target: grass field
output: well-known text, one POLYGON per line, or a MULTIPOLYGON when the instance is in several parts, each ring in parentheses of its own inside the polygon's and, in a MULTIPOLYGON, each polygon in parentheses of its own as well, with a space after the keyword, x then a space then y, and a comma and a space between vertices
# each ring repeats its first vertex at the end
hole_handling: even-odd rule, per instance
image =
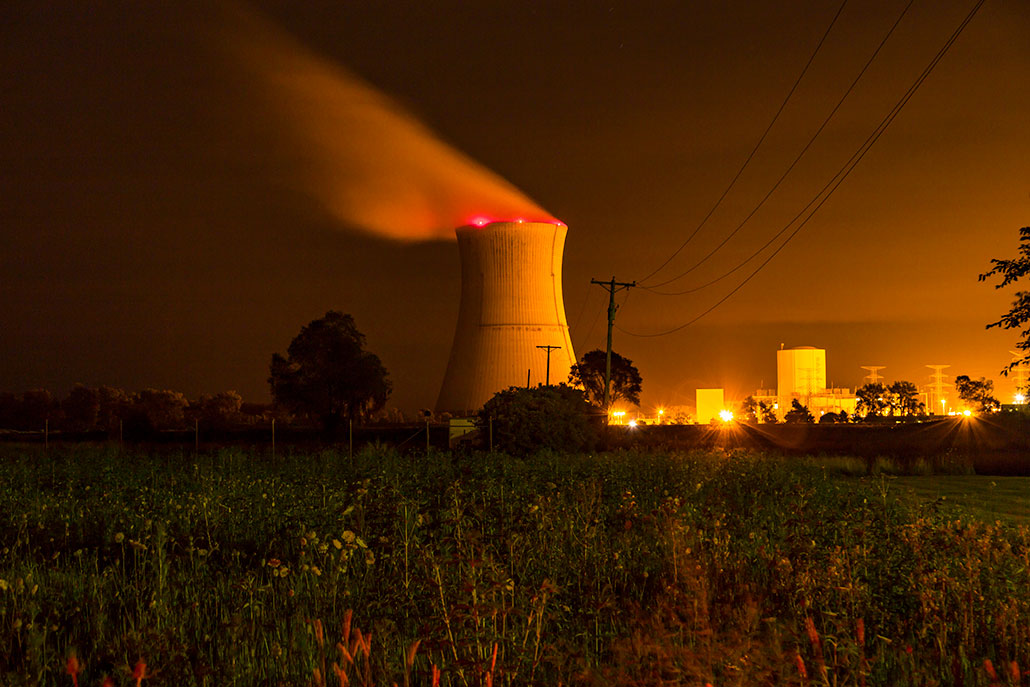
POLYGON ((69 447, 45 456, 38 449, 7 446, 0 457, 0 685, 72 685, 98 685, 108 676, 114 685, 554 685, 815 685, 1027 685, 1030 666, 1030 528, 1009 517, 976 518, 984 504, 1005 503, 1018 512, 1022 482, 995 478, 992 497, 980 496, 987 478, 850 476, 815 462, 740 452, 548 454, 525 460, 498 454, 403 456, 387 448, 368 447, 352 460, 337 452, 271 457, 232 450, 197 457, 188 452, 124 453, 114 447, 69 447))
POLYGON ((936 476, 899 476, 891 479, 891 487, 905 496, 941 506, 954 506, 967 512, 971 515, 989 522, 998 519, 1015 524, 1030 525, 1030 477, 957 475, 940 475, 936 476))

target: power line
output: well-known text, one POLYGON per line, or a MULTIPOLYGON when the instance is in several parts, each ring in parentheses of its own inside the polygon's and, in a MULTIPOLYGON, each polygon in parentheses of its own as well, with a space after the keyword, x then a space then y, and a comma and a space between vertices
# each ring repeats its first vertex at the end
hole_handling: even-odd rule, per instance
MULTIPOLYGON (((651 334, 634 333, 619 327, 620 331, 632 336, 647 338, 663 336, 676 332, 694 323, 714 310, 738 291, 763 269, 807 224, 855 168, 890 125, 937 65, 978 12, 986 0, 977 0, 977 2, 923 71, 855 153, 809 204, 806 209, 822 194, 822 197, 809 214, 764 261, 733 289, 705 311, 687 322, 665 331, 651 334)), ((766 246, 787 230, 800 214, 775 235, 766 246)))
POLYGON ((682 244, 658 267, 639 281, 643 282, 649 279, 659 272, 681 252, 705 225, 709 219, 732 189, 753 158, 771 130, 807 72, 830 32, 846 6, 847 0, 843 1, 799 75, 768 125, 751 151, 728 185, 714 204, 698 225, 682 244))
MULTIPOLYGON (((844 93, 802 149, 765 195, 735 228, 713 249, 689 268, 674 277, 645 288, 649 290, 669 284, 682 278, 692 272, 706 262, 722 248, 743 228, 771 197, 808 151, 852 92, 908 12, 915 0, 910 0, 899 15, 844 93)), ((703 286, 678 292, 655 292, 664 295, 682 295, 693 292, 720 281, 752 258, 748 258, 742 264, 703 286)))

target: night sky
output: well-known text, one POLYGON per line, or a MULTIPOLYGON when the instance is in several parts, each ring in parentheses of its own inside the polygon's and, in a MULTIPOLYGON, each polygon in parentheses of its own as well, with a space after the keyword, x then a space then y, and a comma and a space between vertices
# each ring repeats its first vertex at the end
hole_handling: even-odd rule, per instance
MULTIPOLYGON (((171 388, 192 396, 236 388, 249 400, 266 401, 269 356, 285 349, 303 325, 332 309, 350 313, 392 375, 391 404, 409 411, 434 405, 457 318, 460 276, 453 227, 476 216, 556 218, 569 225, 564 264, 565 306, 577 355, 604 345, 606 294, 589 279, 643 280, 693 233, 752 151, 840 7, 839 2, 259 2, 254 4, 79 2, 4 2, 0 23, 0 391, 45 387, 62 397, 73 384, 171 388)), ((862 365, 884 365, 887 380, 927 381, 926 364, 951 364, 946 373, 993 377, 1005 401, 1012 383, 999 375, 1017 335, 983 327, 1007 310, 1013 294, 976 281, 993 257, 1015 256, 1018 228, 1030 222, 1030 2, 988 0, 869 153, 789 244, 743 287, 701 320, 664 337, 645 337, 692 321, 740 284, 779 242, 724 280, 689 295, 665 296, 634 288, 619 311, 614 348, 637 363, 644 380, 643 407, 693 403, 695 387, 724 387, 731 401, 775 383, 775 351, 782 344, 827 348, 828 382, 854 388, 862 383, 862 365)), ((976 2, 916 0, 847 99, 776 191, 721 251, 665 290, 689 290, 730 270, 781 230, 844 165, 930 62, 976 2)), ((812 137, 908 3, 876 0, 847 3, 793 96, 731 192, 679 255, 650 284, 678 275, 716 247, 751 212, 812 137)))

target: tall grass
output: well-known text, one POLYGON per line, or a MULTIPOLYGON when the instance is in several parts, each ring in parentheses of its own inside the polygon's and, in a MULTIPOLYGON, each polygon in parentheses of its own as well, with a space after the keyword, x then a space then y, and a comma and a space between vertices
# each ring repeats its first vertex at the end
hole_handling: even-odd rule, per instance
POLYGON ((46 456, 33 450, 4 448, 0 479, 0 685, 71 685, 70 657, 75 655, 78 684, 136 684, 141 660, 145 685, 339 684, 334 662, 350 684, 677 684, 1017 684, 1030 664, 1030 529, 964 519, 936 507, 920 509, 895 501, 875 478, 843 480, 814 465, 749 453, 542 455, 529 460, 496 455, 406 457, 376 446, 354 456, 333 452, 273 458, 234 451, 198 456, 183 453, 130 453, 93 447, 46 456))

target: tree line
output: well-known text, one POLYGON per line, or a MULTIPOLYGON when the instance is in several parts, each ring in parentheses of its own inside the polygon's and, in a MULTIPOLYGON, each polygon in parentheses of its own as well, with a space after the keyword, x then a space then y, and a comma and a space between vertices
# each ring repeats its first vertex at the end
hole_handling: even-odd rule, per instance
POLYGON ((266 423, 277 414, 274 408, 263 404, 245 403, 237 391, 228 391, 207 395, 191 400, 178 391, 149 388, 133 392, 110 386, 91 387, 78 384, 64 398, 57 398, 45 389, 34 389, 20 393, 0 392, 0 429, 23 431, 38 431, 47 426, 52 430, 74 432, 132 432, 186 429, 198 422, 207 427, 226 427, 266 423))
MULTIPOLYGON (((920 400, 917 386, 913 382, 901 380, 888 385, 877 383, 870 383, 856 389, 856 412, 851 416, 845 410, 823 413, 817 421, 806 405, 793 398, 791 408, 784 413, 783 422, 788 424, 807 423, 835 423, 856 422, 875 418, 924 416, 937 409, 930 409, 920 400)), ((959 375, 955 380, 954 386, 960 400, 972 411, 980 413, 998 411, 1001 405, 997 398, 993 396, 994 382, 985 378, 973 379, 966 375, 959 375)), ((746 423, 779 423, 775 407, 750 395, 741 403, 738 418, 746 423)))

